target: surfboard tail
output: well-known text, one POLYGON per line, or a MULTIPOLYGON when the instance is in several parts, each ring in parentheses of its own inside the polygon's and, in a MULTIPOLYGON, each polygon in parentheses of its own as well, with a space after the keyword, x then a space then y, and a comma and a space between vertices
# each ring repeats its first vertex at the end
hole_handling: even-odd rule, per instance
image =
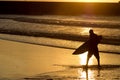
POLYGON ((88 50, 85 49, 81 50, 83 49, 78 50, 80 49, 77 49, 71 54, 75 55, 82 54, 86 52, 88 50))
POLYGON ((88 51, 89 40, 84 43, 71 54, 75 55, 82 54, 87 51, 88 51))

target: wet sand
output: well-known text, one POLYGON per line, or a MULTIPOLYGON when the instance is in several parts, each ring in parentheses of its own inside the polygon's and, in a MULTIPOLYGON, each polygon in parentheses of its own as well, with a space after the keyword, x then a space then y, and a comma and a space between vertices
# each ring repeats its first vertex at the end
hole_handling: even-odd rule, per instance
MULTIPOLYGON (((120 68, 112 68, 112 67, 110 68, 103 68, 99 69, 95 68, 90 68, 86 69, 80 68, 70 68, 63 70, 52 72, 45 73, 36 75, 36 76, 29 77, 27 78, 23 78, 26 80, 119 80, 120 78, 120 72, 119 74, 120 68)), ((120 65, 118 66, 120 67, 120 65)))
MULTIPOLYGON (((0 45, 1 43, 0 50, 0 65, 1 63, 0 69, 1 73, 0 74, 0 79, 4 80, 8 79, 9 80, 80 80, 85 80, 87 79, 87 75, 91 77, 88 78, 88 80, 106 80, 104 79, 111 80, 119 80, 120 78, 120 68, 114 68, 99 70, 101 71, 94 69, 89 69, 88 72, 85 71, 81 68, 67 68, 63 66, 55 66, 55 64, 60 65, 72 65, 72 66, 76 65, 80 65, 82 61, 79 56, 72 55, 72 53, 74 50, 63 49, 59 48, 48 47, 36 45, 22 43, 10 41, 2 40, 0 40, 0 45), (98 76, 99 74, 100 71, 100 76, 98 76)), ((120 61, 120 55, 114 54, 100 54, 101 58, 101 64, 105 64, 120 65, 119 59, 120 61)), ((96 60, 93 56, 91 60, 90 58, 90 61, 92 65, 97 64, 96 60)))

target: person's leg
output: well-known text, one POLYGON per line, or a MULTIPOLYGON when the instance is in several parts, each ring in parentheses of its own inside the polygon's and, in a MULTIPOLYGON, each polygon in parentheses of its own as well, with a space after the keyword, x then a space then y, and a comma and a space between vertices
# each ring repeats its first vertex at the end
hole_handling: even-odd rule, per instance
POLYGON ((96 58, 98 63, 98 67, 100 67, 100 57, 98 52, 97 52, 94 54, 96 58))
POLYGON ((98 67, 100 67, 100 57, 97 58, 98 63, 98 67))
POLYGON ((91 58, 92 54, 89 52, 88 52, 86 64, 86 67, 88 67, 88 63, 90 58, 91 58))
POLYGON ((88 62, 90 57, 87 56, 86 68, 88 66, 88 62))

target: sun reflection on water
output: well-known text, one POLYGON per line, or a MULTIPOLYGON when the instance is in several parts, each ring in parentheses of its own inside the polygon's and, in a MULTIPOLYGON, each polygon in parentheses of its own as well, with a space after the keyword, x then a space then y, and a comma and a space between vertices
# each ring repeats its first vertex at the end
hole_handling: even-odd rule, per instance
MULTIPOLYGON (((88 51, 84 53, 79 55, 79 61, 80 65, 85 65, 86 64, 88 51)), ((93 63, 93 58, 90 58, 89 63, 89 65, 92 65, 93 63)))
MULTIPOLYGON (((82 69, 78 69, 78 75, 80 76, 77 76, 81 79, 90 80, 88 79, 92 80, 90 79, 95 80, 94 75, 94 71, 93 71, 89 69, 85 69, 85 70, 81 68, 82 69)), ((79 61, 80 65, 86 65, 87 56, 88 52, 86 52, 84 53, 79 55, 79 61)), ((89 65, 93 65, 94 61, 93 58, 90 58, 88 66, 89 65)))
POLYGON ((89 69, 90 70, 83 70, 83 72, 80 68, 78 71, 79 76, 77 77, 80 79, 81 79, 85 80, 83 79, 88 80, 95 80, 95 77, 93 76, 95 76, 93 71, 89 69))

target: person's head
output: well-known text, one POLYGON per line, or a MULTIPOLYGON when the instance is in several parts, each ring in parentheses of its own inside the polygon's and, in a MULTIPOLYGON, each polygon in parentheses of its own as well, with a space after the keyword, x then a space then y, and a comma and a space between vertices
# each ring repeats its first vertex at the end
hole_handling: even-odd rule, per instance
POLYGON ((94 33, 92 29, 90 29, 89 32, 90 34, 94 33))

